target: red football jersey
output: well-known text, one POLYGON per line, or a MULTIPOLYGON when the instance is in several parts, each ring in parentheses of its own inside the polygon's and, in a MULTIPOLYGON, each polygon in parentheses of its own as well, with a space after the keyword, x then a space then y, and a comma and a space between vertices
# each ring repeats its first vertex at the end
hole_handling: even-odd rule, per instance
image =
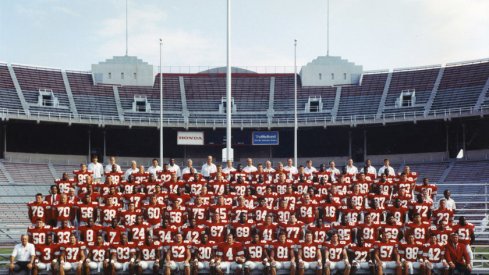
POLYGON ((133 211, 125 210, 121 211, 120 215, 124 225, 127 226, 131 226, 135 224, 137 216, 141 216, 142 214, 142 213, 140 209, 135 209, 135 211, 133 211))
POLYGON ((108 205, 100 207, 101 219, 102 222, 108 224, 110 224, 112 220, 117 219, 119 216, 119 206, 109 206, 108 205))
POLYGON ((136 243, 141 242, 143 242, 148 234, 149 234, 150 226, 147 222, 143 222, 142 224, 135 224, 131 226, 128 229, 129 233, 129 237, 130 235, 132 239, 131 240, 136 243))
POLYGON ((430 227, 430 224, 427 222, 423 222, 420 224, 419 225, 411 222, 406 225, 406 226, 409 231, 413 234, 417 242, 418 241, 419 241, 423 243, 427 239, 430 227))
POLYGON ((423 254, 423 250, 422 243, 418 242, 416 242, 412 244, 404 243, 400 243, 398 248, 401 258, 407 261, 411 262, 415 262, 423 254))
POLYGON ((53 208, 56 214, 56 219, 59 221, 63 221, 67 220, 69 221, 73 219, 74 217, 74 204, 70 203, 67 203, 63 204, 60 202, 56 202, 53 206, 53 208))
POLYGON ((263 222, 268 214, 273 213, 273 210, 267 206, 258 206, 253 210, 254 216, 254 220, 257 222, 263 222))
POLYGON ((392 261, 393 259, 394 252, 397 248, 398 244, 399 243, 393 240, 391 240, 385 243, 383 242, 376 242, 374 245, 375 249, 377 249, 379 254, 379 257, 381 261, 392 261))
POLYGON ((372 243, 366 243, 365 242, 363 246, 360 246, 354 243, 350 244, 349 243, 348 249, 352 252, 354 260, 358 262, 367 262, 367 260, 371 257, 369 257, 371 252, 373 251, 373 247, 372 243))
POLYGON ((340 204, 335 202, 330 202, 332 203, 323 203, 322 206, 324 210, 323 215, 323 220, 330 223, 335 222, 338 220, 338 216, 337 214, 341 206, 340 204))
POLYGON ((321 247, 319 243, 315 242, 308 243, 306 242, 301 242, 297 245, 300 249, 301 256, 304 262, 311 262, 316 261, 321 247))
POLYGON ((191 242, 193 242, 192 243, 200 240, 202 234, 205 233, 205 228, 201 225, 193 227, 193 228, 187 225, 184 225, 181 230, 184 240, 191 242))
POLYGON ((280 223, 285 223, 289 221, 291 215, 295 213, 296 212, 289 207, 281 208, 283 207, 274 208, 272 212, 274 216, 274 221, 280 223))
POLYGON ((144 242, 138 246, 138 250, 140 251, 142 260, 145 261, 154 261, 159 260, 157 257, 157 252, 161 249, 160 247, 161 245, 159 241, 155 241, 148 245, 144 242))
POLYGON ((238 242, 233 242, 233 244, 230 244, 226 242, 225 242, 218 244, 216 254, 217 256, 221 257, 222 261, 227 261, 231 262, 235 261, 235 258, 239 256, 244 256, 244 252, 242 244, 238 242))
POLYGON ((88 248, 90 255, 90 260, 91 260, 95 262, 102 262, 106 259, 110 259, 110 244, 108 243, 104 243, 101 245, 94 243, 88 243, 88 248))
POLYGON ((316 204, 310 203, 308 204, 300 204, 297 206, 298 218, 300 220, 306 224, 308 224, 314 222, 315 218, 316 211, 318 207, 318 205, 316 204))
POLYGON ((190 194, 195 195, 197 195, 201 193, 203 186, 204 188, 207 184, 207 183, 203 178, 202 180, 195 182, 193 181, 188 183, 188 184, 190 187, 190 194))
POLYGON ((252 229, 255 224, 252 220, 248 220, 248 222, 243 224, 239 222, 232 223, 231 227, 234 230, 235 240, 239 242, 245 242, 251 239, 251 237, 252 229))
POLYGON ((168 224, 170 225, 174 225, 178 227, 182 226, 186 221, 186 219, 187 211, 185 207, 180 207, 179 209, 175 209, 171 207, 168 207, 166 214, 168 218, 168 224))
POLYGON ((213 259, 214 255, 214 250, 216 249, 216 245, 214 241, 209 241, 205 244, 202 243, 197 241, 193 243, 192 249, 195 253, 196 257, 198 261, 210 262, 213 259))
POLYGON ((201 206, 193 205, 190 206, 190 213, 196 223, 201 223, 205 222, 208 218, 208 205, 206 205, 202 204, 201 206))
POLYGON ((406 218, 406 215, 409 210, 406 206, 402 206, 398 208, 391 205, 390 205, 386 207, 387 212, 393 215, 395 218, 397 222, 401 222, 401 223, 405 222, 406 218))
POLYGON ((227 233, 227 227, 228 227, 227 223, 223 222, 217 223, 211 221, 206 223, 207 229, 209 233, 209 240, 211 240, 217 243, 222 242, 224 239, 227 233))
POLYGON ((63 194, 68 194, 70 189, 74 187, 76 183, 74 179, 64 180, 60 179, 56 179, 58 180, 55 180, 55 183, 58 187, 60 193, 63 194))
POLYGON ((36 256, 39 261, 43 263, 51 263, 59 254, 59 245, 53 243, 49 245, 43 244, 39 244, 35 245, 36 256))
POLYGON ((337 262, 343 259, 343 252, 345 248, 347 245, 347 243, 343 241, 340 241, 336 244, 331 243, 333 242, 328 242, 324 244, 325 251, 329 252, 328 253, 328 260, 332 262, 337 262))
POLYGON ((274 259, 277 261, 290 261, 292 256, 291 253, 293 253, 293 249, 295 245, 291 240, 287 240, 283 243, 277 240, 274 240, 270 245, 271 250, 273 250, 274 254, 274 259))
POLYGON ((121 263, 125 263, 130 261, 131 255, 131 253, 135 253, 137 244, 136 244, 132 242, 128 242, 127 244, 118 243, 112 244, 111 249, 111 253, 115 254, 117 262, 121 263))
POLYGON ((74 244, 69 243, 61 245, 60 246, 60 251, 65 254, 64 255, 64 260, 67 262, 72 263, 77 262, 81 260, 81 256, 82 250, 86 250, 85 244, 82 242, 78 242, 74 244))
POLYGON ((181 243, 178 243, 175 242, 171 244, 167 251, 168 254, 169 252, 170 258, 171 260, 177 262, 182 262, 186 259, 188 251, 191 247, 190 243, 189 243, 185 241, 181 243))
POLYGON ((164 215, 165 206, 156 204, 157 205, 150 204, 146 204, 144 205, 145 211, 145 215, 147 222, 151 225, 155 225, 160 224, 162 219, 164 215))
POLYGON ((261 223, 256 226, 256 229, 260 235, 260 239, 267 242, 274 240, 276 237, 277 230, 278 228, 278 224, 274 223, 269 224, 261 223))
POLYGON ((57 243, 61 244, 65 244, 69 243, 70 235, 74 233, 75 231, 75 227, 71 226, 68 226, 64 228, 58 227, 60 228, 54 228, 53 231, 55 235, 56 238, 55 239, 57 243))
POLYGON ((311 231, 313 235, 314 241, 321 242, 319 243, 324 243, 326 240, 328 236, 328 232, 331 230, 331 226, 329 225, 324 225, 323 227, 319 227, 315 226, 308 227, 308 231, 311 231))
POLYGON ((247 242, 243 245, 246 252, 247 258, 248 261, 259 262, 263 261, 266 251, 267 247, 267 243, 264 241, 260 241, 259 243, 247 242))
POLYGON ((78 212, 79 222, 88 222, 89 218, 95 221, 97 218, 96 213, 97 215, 97 209, 99 206, 98 202, 92 202, 89 204, 87 204, 79 202, 78 205, 78 212))
POLYGON ((30 241, 35 245, 41 244, 45 244, 48 235, 51 234, 52 230, 51 226, 49 226, 45 225, 44 227, 40 228, 33 226, 28 227, 27 232, 27 233, 30 237, 30 241))
POLYGON ((442 261, 445 257, 445 247, 444 245, 439 243, 433 244, 428 243, 423 246, 423 255, 429 262, 434 263, 438 263, 442 261))
POLYGON ((365 241, 370 242, 376 241, 378 238, 378 232, 379 224, 375 224, 373 223, 369 225, 370 224, 363 223, 359 223, 357 229, 359 234, 363 237, 365 241))
POLYGON ((104 228, 106 239, 110 244, 117 243, 121 241, 121 235, 126 232, 126 228, 120 225, 117 225, 115 228, 111 226, 105 227, 104 228))
POLYGON ((95 224, 90 227, 87 225, 79 226, 79 228, 78 229, 80 234, 81 240, 87 243, 92 243, 96 241, 98 233, 101 232, 103 228, 102 226, 98 224, 95 224))
POLYGON ((335 230, 336 229, 340 240, 343 241, 347 242, 351 242, 352 241, 352 237, 353 229, 356 227, 354 223, 348 223, 345 225, 343 225, 339 223, 333 223, 332 226, 335 230))
POLYGON ((294 243, 298 243, 299 241, 303 240, 304 235, 303 233, 303 229, 304 223, 299 221, 298 221, 294 224, 289 223, 281 224, 280 226, 281 230, 285 231, 286 233, 287 239, 293 241, 294 243))
POLYGON ((430 229, 430 232, 431 236, 436 236, 439 244, 447 244, 449 239, 449 236, 453 233, 453 229, 448 227, 443 230, 438 230, 440 229, 434 228, 430 229))
POLYGON ((75 181, 76 181, 78 186, 83 185, 87 183, 87 178, 91 176, 93 174, 92 172, 87 170, 87 171, 84 172, 80 170, 76 170, 72 173, 75 174, 75 181))
POLYGON ((434 211, 433 212, 433 223, 435 224, 439 224, 440 222, 444 222, 447 224, 451 224, 454 216, 453 210, 446 208, 444 209, 438 209, 434 211))
POLYGON ((419 214, 420 214, 421 217, 423 221, 428 221, 428 214, 430 210, 432 207, 432 203, 430 202, 425 202, 421 203, 413 202, 415 203, 411 203, 410 208, 413 209, 413 212, 419 214))
POLYGON ((154 235, 160 236, 159 237, 159 239, 162 245, 168 245, 172 243, 174 237, 178 231, 178 228, 175 226, 167 226, 166 228, 160 227, 159 227, 155 230, 154 231, 154 235))
POLYGON ((382 223, 380 226, 383 233, 385 233, 389 235, 391 240, 398 240, 399 236, 400 236, 401 228, 403 227, 402 223, 398 223, 391 225, 390 225, 386 223, 382 223))
POLYGON ((51 207, 49 203, 46 201, 42 201, 41 203, 34 202, 36 201, 28 203, 29 212, 29 216, 32 224, 36 223, 37 220, 40 219, 45 222, 47 218, 48 211, 51 211, 51 207))
POLYGON ((460 236, 459 239, 460 242, 466 245, 469 245, 471 241, 471 235, 473 235, 475 226, 471 223, 466 222, 468 223, 464 226, 462 226, 459 224, 453 226, 453 231, 457 233, 460 236))

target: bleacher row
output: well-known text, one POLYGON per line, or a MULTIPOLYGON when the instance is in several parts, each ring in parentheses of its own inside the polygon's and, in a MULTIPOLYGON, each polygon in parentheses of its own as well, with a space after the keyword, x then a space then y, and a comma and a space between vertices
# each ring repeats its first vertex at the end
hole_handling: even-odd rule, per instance
MULTIPOLYGON (((299 119, 326 117, 376 116, 381 109, 381 114, 388 115, 428 111, 432 113, 437 111, 458 108, 471 108, 483 106, 489 102, 489 95, 483 93, 483 89, 489 78, 489 62, 485 60, 477 63, 456 65, 415 70, 395 70, 391 72, 364 74, 360 85, 343 85, 338 99, 337 94, 337 87, 303 87, 298 76, 298 101, 299 119), (413 106, 396 107, 396 102, 403 90, 415 90, 417 100, 413 106), (305 109, 310 98, 321 99, 321 111, 317 113, 305 109), (434 85, 441 72, 440 85, 434 85), (385 97, 384 105, 380 106, 383 97, 385 97), (390 84, 386 88, 390 74, 390 84), (336 103, 338 110, 334 110, 336 103)), ((118 87, 120 102, 116 102, 113 85, 95 85, 91 73, 66 71, 67 81, 76 106, 70 106, 69 98, 61 70, 11 65, 30 112, 73 113, 75 107, 78 115, 87 115, 113 117, 123 116, 124 120, 158 118, 159 104, 159 75, 156 76, 153 87, 118 87), (51 90, 60 102, 58 107, 37 106, 38 90, 51 90), (132 106, 135 96, 145 96, 152 110, 148 112, 134 112, 132 106), (118 109, 118 103, 122 109, 122 114, 118 109)), ((266 119, 271 116, 276 119, 288 118, 293 107, 294 74, 234 74, 232 83, 234 103, 236 107, 235 119, 266 119), (274 102, 269 102, 272 95, 274 102), (272 83, 275 89, 271 91, 272 83)), ((224 119, 224 114, 219 112, 219 107, 225 94, 225 74, 164 74, 164 107, 165 117, 179 119, 183 119, 187 110, 191 119, 224 119)), ((17 94, 13 79, 7 64, 0 64, 0 91, 3 95, 0 107, 13 111, 24 112, 22 101, 17 94)))

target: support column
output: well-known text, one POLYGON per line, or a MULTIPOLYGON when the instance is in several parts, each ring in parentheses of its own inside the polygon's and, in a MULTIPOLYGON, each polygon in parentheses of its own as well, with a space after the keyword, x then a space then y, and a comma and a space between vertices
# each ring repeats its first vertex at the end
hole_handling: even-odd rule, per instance
POLYGON ((462 144, 463 142, 462 147, 465 161, 467 159, 466 144, 466 126, 464 122, 462 125, 462 144))
POLYGON ((364 154, 363 159, 364 157, 364 162, 366 161, 367 157, 367 131, 365 128, 363 131, 363 137, 364 141, 363 143, 364 151, 363 149, 364 154))
POLYGON ((106 160, 106 130, 104 130, 103 133, 103 159, 105 163, 106 160))
POLYGON ((349 149, 348 153, 349 152, 348 158, 352 158, 352 133, 350 129, 348 133, 348 139, 349 149))
POLYGON ((445 126, 446 130, 445 128, 446 136, 446 158, 448 159, 450 158, 449 147, 449 127, 447 123, 445 126))
POLYGON ((91 131, 89 127, 88 132, 88 150, 87 163, 91 162, 90 161, 91 149, 91 131))
POLYGON ((4 129, 3 133, 4 135, 3 154, 3 158, 5 158, 7 150, 7 125, 4 125, 4 129))

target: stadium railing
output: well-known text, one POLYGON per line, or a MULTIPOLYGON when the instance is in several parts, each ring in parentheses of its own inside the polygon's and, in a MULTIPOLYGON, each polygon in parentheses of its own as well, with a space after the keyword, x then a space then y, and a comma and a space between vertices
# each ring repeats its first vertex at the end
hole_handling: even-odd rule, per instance
MULTIPOLYGON (((418 111, 399 113, 384 113, 379 119, 375 114, 369 115, 339 116, 335 117, 327 116, 320 112, 317 117, 303 117, 298 120, 302 126, 339 126, 346 125, 355 126, 359 124, 384 124, 394 122, 404 122, 441 119, 447 120, 459 117, 482 116, 489 114, 489 105, 482 105, 480 108, 470 107, 455 108, 430 111, 429 115, 425 116, 423 111, 418 111)), ((108 125, 151 127, 157 127, 159 124, 159 118, 151 117, 139 117, 141 118, 127 117, 122 121, 117 116, 110 116, 79 114, 76 116, 70 113, 64 113, 37 111, 30 111, 29 114, 24 114, 23 110, 15 110, 0 108, 0 120, 6 120, 13 119, 38 121, 45 121, 65 123, 77 123, 97 125, 101 126, 108 125)), ((267 117, 262 119, 232 119, 233 127, 249 128, 264 127, 292 127, 294 124, 294 119, 290 118, 276 118, 269 120, 267 117)), ((179 127, 202 127, 207 128, 226 127, 226 119, 190 119, 187 121, 183 118, 164 118, 163 122, 166 126, 179 127)))

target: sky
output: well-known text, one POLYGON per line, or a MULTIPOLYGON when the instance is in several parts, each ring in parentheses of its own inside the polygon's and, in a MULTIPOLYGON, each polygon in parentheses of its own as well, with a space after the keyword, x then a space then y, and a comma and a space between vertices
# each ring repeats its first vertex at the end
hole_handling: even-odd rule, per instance
MULTIPOLYGON (((489 58, 489 0, 330 0, 330 55, 342 57, 363 66, 365 70, 375 70, 421 66, 485 58, 489 58)), ((91 65, 112 57, 125 54, 125 0, 0 0, 0 61, 16 64, 23 64, 72 70, 90 70, 91 65)), ((159 65, 159 37, 163 38, 163 66, 222 66, 226 64, 226 0, 128 0, 128 28, 129 36, 128 53, 139 57, 153 65, 159 65)), ((304 65, 318 56, 326 55, 326 36, 327 0, 232 0, 232 29, 231 62, 233 66, 246 67, 262 66, 279 67, 292 67, 294 63, 294 39, 298 39, 297 52, 297 65, 304 65)))

